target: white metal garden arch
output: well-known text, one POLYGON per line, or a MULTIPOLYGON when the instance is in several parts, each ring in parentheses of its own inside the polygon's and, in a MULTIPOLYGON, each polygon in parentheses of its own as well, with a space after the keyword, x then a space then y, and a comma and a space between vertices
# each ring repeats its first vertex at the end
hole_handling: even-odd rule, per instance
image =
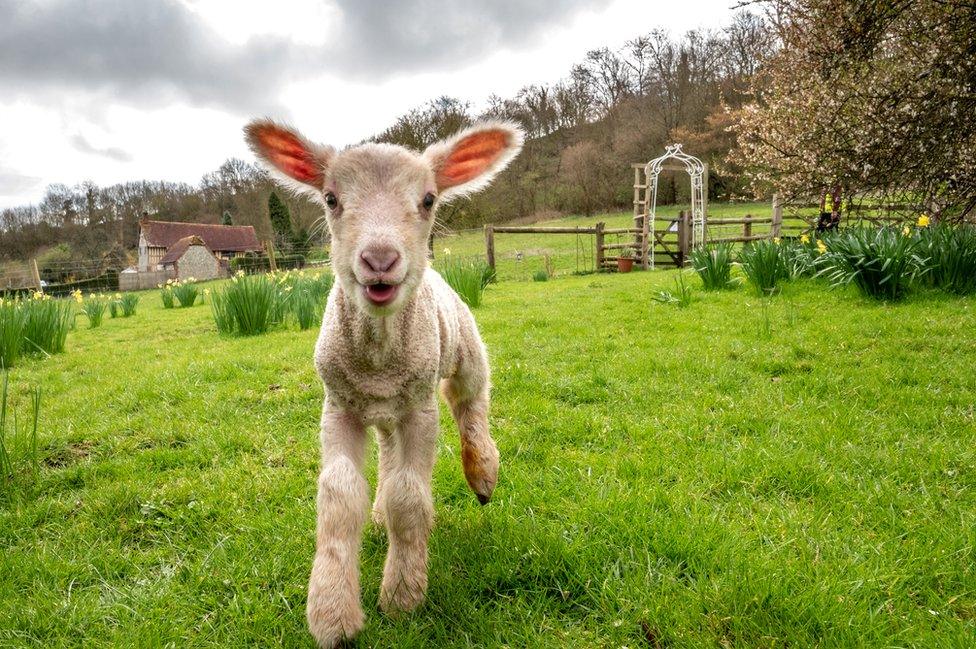
MULTIPOLYGON (((677 168, 666 164, 672 161, 677 162, 689 174, 691 183, 691 207, 692 229, 691 246, 692 250, 704 244, 705 230, 705 214, 707 198, 704 180, 706 176, 707 167, 701 160, 682 151, 682 144, 674 144, 666 147, 666 151, 663 155, 648 162, 645 168, 645 179, 651 190, 651 200, 648 212, 649 222, 649 231, 652 235, 655 231, 656 205, 659 173, 666 168, 677 168)), ((653 254, 651 254, 651 267, 653 268, 653 254)))

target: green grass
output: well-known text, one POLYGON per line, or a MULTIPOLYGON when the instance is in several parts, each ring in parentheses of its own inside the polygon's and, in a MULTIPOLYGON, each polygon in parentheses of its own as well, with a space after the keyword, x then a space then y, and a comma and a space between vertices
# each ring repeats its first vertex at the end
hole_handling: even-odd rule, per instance
MULTIPOLYGON (((681 311, 654 303, 650 296, 673 285, 675 273, 666 271, 498 283, 476 313, 493 365, 492 431, 503 455, 500 479, 492 504, 480 508, 461 472, 456 428, 442 407, 442 433, 433 486, 437 519, 431 540, 429 601, 416 613, 394 620, 375 610, 387 542, 368 524, 362 550, 363 603, 369 620, 359 647, 710 647, 971 646, 976 633, 976 346, 976 300, 922 289, 895 306, 861 298, 853 287, 829 291, 822 280, 786 283, 779 297, 761 302, 747 290, 701 292, 681 311)), ((278 329, 256 338, 218 336, 209 309, 165 309, 154 295, 141 301, 139 316, 71 333, 66 353, 44 360, 30 357, 10 372, 11 407, 26 413, 35 385, 45 391, 37 442, 40 470, 33 486, 0 506, 0 646, 311 646, 303 614, 314 541, 318 422, 323 394, 311 362, 316 330, 278 329)), ((375 451, 371 450, 366 477, 375 485, 375 451)))

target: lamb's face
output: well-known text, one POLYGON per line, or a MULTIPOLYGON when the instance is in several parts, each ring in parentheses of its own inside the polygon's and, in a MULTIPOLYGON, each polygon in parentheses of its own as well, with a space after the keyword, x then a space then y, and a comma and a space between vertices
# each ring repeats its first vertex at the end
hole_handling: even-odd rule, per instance
POLYGON ((379 316, 394 313, 407 303, 421 281, 427 262, 427 243, 433 222, 437 193, 433 169, 423 158, 401 147, 378 144, 368 144, 338 153, 324 177, 323 200, 332 237, 332 263, 338 279, 347 296, 368 313, 379 316))
POLYGON ((503 122, 478 123, 453 136, 432 144, 420 155, 398 146, 383 144, 367 144, 337 153, 333 148, 308 141, 296 131, 269 120, 258 120, 245 127, 246 139, 259 159, 283 186, 323 202, 332 236, 333 265, 341 288, 367 313, 380 316, 396 312, 407 303, 422 279, 427 263, 427 244, 437 203, 476 191, 489 183, 520 151, 523 137, 519 127, 503 122))

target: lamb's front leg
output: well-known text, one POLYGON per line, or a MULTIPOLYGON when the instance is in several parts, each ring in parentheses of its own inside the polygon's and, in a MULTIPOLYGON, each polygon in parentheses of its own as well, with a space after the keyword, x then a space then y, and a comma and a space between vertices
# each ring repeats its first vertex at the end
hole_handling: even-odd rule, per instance
POLYGON ((307 606, 307 617, 310 631, 321 647, 334 647, 344 638, 352 638, 363 628, 364 618, 360 602, 359 573, 359 555, 362 528, 366 519, 368 504, 368 486, 362 472, 366 434, 363 424, 350 414, 338 410, 327 402, 322 417, 322 467, 318 483, 316 552, 310 579, 307 606))
POLYGON ((394 456, 384 484, 384 499, 389 545, 380 596, 380 607, 387 612, 410 611, 423 602, 427 587, 427 543, 433 523, 433 504, 431 490, 432 471, 436 454, 438 415, 436 401, 432 401, 427 407, 404 417, 395 433, 398 437, 394 456))

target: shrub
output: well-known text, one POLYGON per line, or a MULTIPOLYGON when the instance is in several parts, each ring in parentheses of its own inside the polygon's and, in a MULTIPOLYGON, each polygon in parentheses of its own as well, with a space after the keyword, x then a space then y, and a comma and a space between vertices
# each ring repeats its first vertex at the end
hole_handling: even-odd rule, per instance
POLYGON ((284 287, 288 295, 288 307, 300 329, 305 330, 320 323, 328 296, 333 284, 333 278, 330 273, 310 274, 306 275, 303 271, 282 273, 284 287))
POLYGON ((730 242, 698 247, 690 255, 692 266, 702 281, 704 290, 720 290, 733 287, 735 283, 731 276, 733 257, 733 246, 730 242))
POLYGON ((760 296, 778 293, 780 283, 790 277, 790 273, 786 263, 786 256, 781 245, 778 240, 764 240, 747 244, 740 253, 740 264, 749 282, 760 296))
POLYGON ((549 280, 549 273, 545 270, 537 270, 532 274, 533 281, 540 282, 544 282, 549 280))
POLYGON ((139 301, 139 296, 134 293, 123 293, 118 301, 121 311, 123 317, 130 317, 134 315, 139 301))
POLYGON ((0 368, 8 368, 14 365, 20 357, 23 344, 23 334, 25 314, 19 301, 13 299, 0 297, 0 368))
POLYGON ((784 241, 781 245, 781 252, 790 278, 805 277, 815 277, 821 268, 825 249, 822 241, 813 239, 809 235, 805 234, 798 239, 784 241))
POLYGON ((192 277, 184 281, 175 281, 170 286, 173 296, 180 306, 184 308, 193 306, 195 303, 199 294, 198 288, 194 283, 195 280, 192 277))
POLYGON ((923 258, 926 271, 925 277, 930 285, 958 295, 968 295, 976 292, 976 226, 964 224, 956 227, 944 224, 940 224, 933 227, 923 228, 919 231, 919 256, 923 258))
POLYGON ((23 307, 25 316, 23 332, 23 353, 49 355, 64 352, 68 332, 73 322, 73 310, 70 301, 52 299, 46 295, 35 293, 33 298, 24 302, 23 307))
POLYGON ((487 264, 483 261, 467 262, 456 258, 446 260, 440 271, 443 278, 469 307, 476 308, 481 305, 484 291, 486 287, 486 276, 490 275, 490 270, 486 271, 487 264))
POLYGON ((87 298, 84 298, 81 304, 82 310, 88 319, 89 323, 89 328, 95 328, 101 325, 107 306, 107 301, 103 295, 90 294, 87 298))
POLYGON ((274 323, 275 311, 279 306, 281 291, 277 283, 272 277, 265 275, 235 275, 227 285, 211 294, 210 304, 218 330, 224 334, 251 335, 265 333, 274 323))
POLYGON ((161 286, 161 298, 164 309, 172 309, 175 305, 175 299, 173 291, 170 285, 161 286))
POLYGON ((900 300, 907 294, 914 279, 924 272, 924 261, 918 254, 921 242, 907 227, 903 230, 887 227, 878 229, 863 227, 847 229, 831 237, 827 244, 828 252, 824 257, 824 267, 821 272, 835 285, 854 283, 864 295, 877 299, 900 300))

